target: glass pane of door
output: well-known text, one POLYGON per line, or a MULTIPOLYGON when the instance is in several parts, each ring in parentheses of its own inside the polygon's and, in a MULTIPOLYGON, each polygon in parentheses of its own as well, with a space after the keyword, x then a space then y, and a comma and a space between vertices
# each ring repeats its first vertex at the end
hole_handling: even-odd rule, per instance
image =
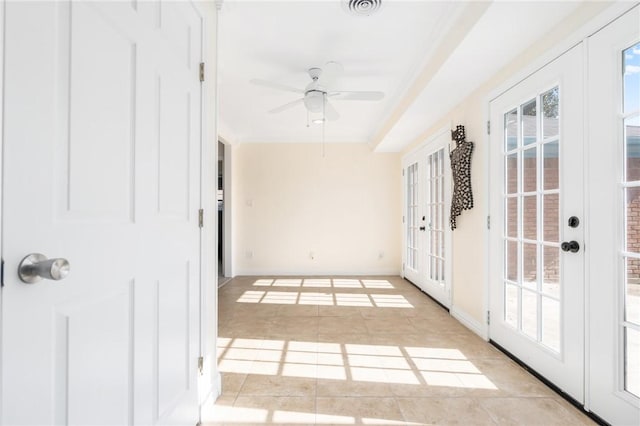
POLYGON ((426 211, 429 212, 429 219, 427 228, 430 242, 428 246, 427 259, 428 270, 426 272, 429 279, 442 287, 445 285, 445 231, 444 227, 445 223, 444 218, 444 156, 445 150, 442 148, 437 151, 427 156, 428 178, 428 186, 429 190, 426 211))
POLYGON ((406 257, 407 261, 406 265, 413 270, 418 270, 419 253, 418 250, 419 244, 418 240, 419 236, 419 196, 420 190, 418 171, 418 163, 414 163, 407 167, 406 177, 407 181, 407 231, 407 250, 406 257))
POLYGON ((503 115, 504 133, 503 155, 505 170, 503 194, 504 218, 504 291, 503 320, 524 335, 558 354, 561 348, 560 318, 561 292, 559 288, 560 267, 559 256, 560 241, 559 234, 560 177, 559 158, 560 141, 558 129, 559 121, 559 87, 553 87, 522 103, 516 108, 503 115))

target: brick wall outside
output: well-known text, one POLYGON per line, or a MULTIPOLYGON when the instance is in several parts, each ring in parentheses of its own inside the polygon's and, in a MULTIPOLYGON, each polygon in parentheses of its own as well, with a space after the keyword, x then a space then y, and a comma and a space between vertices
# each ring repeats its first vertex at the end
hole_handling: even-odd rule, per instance
MULTIPOLYGON (((543 282, 559 282, 559 251, 548 247, 543 255, 544 260, 536 258, 534 248, 527 245, 523 249, 523 281, 532 281, 536 279, 537 262, 544 262, 543 271, 543 282)), ((640 188, 632 188, 627 191, 627 250, 636 253, 640 253, 640 188)), ((559 235, 560 226, 566 225, 559 223, 559 210, 558 195, 544 195, 543 238, 545 242, 560 242, 559 235)), ((522 200, 523 206, 523 237, 530 239, 535 239, 537 234, 535 202, 535 197, 526 197, 522 200)), ((558 160, 546 158, 544 164, 544 188, 558 188, 558 160)), ((517 209, 516 198, 510 198, 507 202, 507 235, 511 237, 517 237, 517 209)), ((527 158, 523 160, 523 174, 524 179, 523 186, 525 190, 535 188, 535 158, 527 158)), ((627 181, 640 181, 640 158, 629 158, 627 165, 627 181)), ((640 260, 634 259, 628 259, 627 268, 628 279, 633 282, 640 282, 640 260)), ((517 258, 515 245, 511 245, 507 254, 509 278, 516 279, 517 258)), ((507 163, 507 168, 514 171, 508 174, 508 192, 516 192, 517 186, 516 161, 507 163)))
MULTIPOLYGON (((627 189, 627 201, 626 205, 627 211, 627 250, 636 253, 640 253, 640 188, 627 189)), ((627 181, 640 181, 640 158, 628 158, 627 165, 627 181)), ((634 259, 629 259, 627 265, 627 276, 629 280, 640 281, 640 260, 634 259)))
MULTIPOLYGON (((537 278, 537 269, 538 263, 543 263, 543 281, 549 283, 559 281, 559 260, 558 249, 547 247, 543 248, 542 258, 537 258, 537 247, 532 244, 524 244, 523 249, 523 281, 535 282, 537 278)), ((545 242, 559 243, 559 199, 557 194, 550 194, 543 197, 544 211, 542 235, 545 242)), ((538 235, 537 222, 537 199, 536 195, 522 197, 523 215, 523 238, 536 240, 538 235)), ((536 173, 536 158, 523 158, 523 188, 525 192, 536 191, 537 178, 536 173)), ((558 187, 558 158, 547 158, 544 162, 544 189, 554 189, 558 187)), ((517 205, 516 198, 507 198, 507 235, 511 237, 517 237, 517 205)), ((507 246, 507 274, 510 279, 516 279, 517 263, 517 247, 514 243, 507 246)), ((507 163, 507 188, 509 193, 516 192, 517 186, 516 161, 509 159, 507 163)))

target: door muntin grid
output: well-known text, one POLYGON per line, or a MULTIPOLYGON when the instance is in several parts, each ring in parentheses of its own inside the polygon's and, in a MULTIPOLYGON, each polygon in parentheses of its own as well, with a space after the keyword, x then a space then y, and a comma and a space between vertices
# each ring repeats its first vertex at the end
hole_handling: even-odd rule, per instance
POLYGON ((623 203, 622 214, 623 232, 624 238, 619 252, 623 281, 620 288, 621 309, 619 321, 620 340, 621 346, 620 350, 624 390, 640 398, 640 70, 640 42, 622 51, 622 108, 621 123, 623 130, 622 182, 621 186, 623 203))
POLYGON ((559 110, 560 92, 557 86, 541 92, 536 96, 523 102, 504 114, 504 134, 503 157, 505 170, 503 194, 504 223, 503 241, 504 245, 503 320, 520 333, 556 353, 561 352, 561 331, 560 316, 561 312, 559 214, 561 192, 560 179, 560 163, 559 110))
POLYGON ((429 240, 427 255, 427 260, 428 270, 426 272, 430 280, 435 282, 444 288, 445 282, 445 229, 444 210, 445 206, 444 201, 444 158, 445 150, 442 148, 437 151, 432 153, 427 156, 427 164, 428 174, 427 183, 428 187, 427 210, 429 217, 427 229, 429 240))
POLYGON ((407 266, 413 270, 418 270, 419 254, 419 222, 420 218, 419 205, 419 189, 418 162, 408 165, 406 174, 407 184, 407 266))

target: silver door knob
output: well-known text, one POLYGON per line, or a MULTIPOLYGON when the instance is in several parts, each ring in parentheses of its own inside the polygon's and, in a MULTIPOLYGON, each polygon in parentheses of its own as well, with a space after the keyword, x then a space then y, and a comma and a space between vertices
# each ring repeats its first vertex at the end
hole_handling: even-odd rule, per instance
POLYGON ((27 256, 19 263, 18 274, 22 282, 30 284, 38 282, 43 279, 58 280, 64 279, 68 274, 70 270, 70 263, 64 258, 49 259, 41 253, 32 253, 27 256))

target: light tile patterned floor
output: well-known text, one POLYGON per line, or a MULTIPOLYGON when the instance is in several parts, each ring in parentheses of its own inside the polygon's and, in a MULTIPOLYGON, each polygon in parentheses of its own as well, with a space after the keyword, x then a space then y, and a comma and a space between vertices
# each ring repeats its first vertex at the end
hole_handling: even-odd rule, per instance
POLYGON ((500 352, 460 324, 434 302, 409 283, 397 277, 269 278, 241 277, 233 280, 219 290, 219 363, 223 378, 223 393, 203 418, 204 424, 296 424, 300 425, 323 424, 461 424, 466 425, 503 424, 553 425, 593 424, 589 419, 500 352))

